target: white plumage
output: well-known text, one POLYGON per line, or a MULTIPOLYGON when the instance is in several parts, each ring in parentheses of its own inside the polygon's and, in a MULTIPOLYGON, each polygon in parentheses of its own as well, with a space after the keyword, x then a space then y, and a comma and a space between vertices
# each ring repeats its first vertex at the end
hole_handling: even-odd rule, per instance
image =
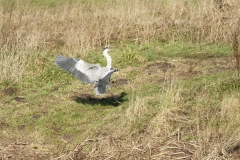
POLYGON ((110 78, 113 73, 117 71, 117 69, 112 69, 111 65, 112 61, 112 59, 108 53, 110 48, 106 47, 105 47, 103 51, 103 55, 104 55, 107 61, 107 65, 106 67, 102 67, 98 64, 91 64, 77 58, 70 58, 59 55, 55 60, 55 64, 64 70, 67 71, 83 82, 89 84, 95 84, 94 88, 94 92, 97 94, 105 94, 106 92, 106 87, 110 87, 110 78))

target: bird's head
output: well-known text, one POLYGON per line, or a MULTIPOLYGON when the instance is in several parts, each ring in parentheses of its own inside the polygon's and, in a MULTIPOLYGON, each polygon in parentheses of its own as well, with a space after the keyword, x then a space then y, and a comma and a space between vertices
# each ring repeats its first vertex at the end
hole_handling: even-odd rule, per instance
POLYGON ((110 50, 108 46, 106 46, 103 50, 103 52, 109 52, 110 50))
POLYGON ((105 47, 103 50, 103 56, 106 58, 107 62, 107 66, 106 67, 110 69, 111 67, 112 58, 111 57, 108 53, 110 50, 108 47, 105 47))

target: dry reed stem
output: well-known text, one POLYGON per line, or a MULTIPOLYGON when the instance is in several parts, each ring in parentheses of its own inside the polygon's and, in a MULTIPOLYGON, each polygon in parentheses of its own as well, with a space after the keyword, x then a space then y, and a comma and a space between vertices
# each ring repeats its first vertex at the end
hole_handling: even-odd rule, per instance
POLYGON ((238 32, 236 31, 233 36, 233 46, 232 44, 233 47, 234 55, 236 62, 236 68, 238 72, 238 76, 239 78, 240 66, 240 57, 238 48, 239 44, 238 37, 238 32))

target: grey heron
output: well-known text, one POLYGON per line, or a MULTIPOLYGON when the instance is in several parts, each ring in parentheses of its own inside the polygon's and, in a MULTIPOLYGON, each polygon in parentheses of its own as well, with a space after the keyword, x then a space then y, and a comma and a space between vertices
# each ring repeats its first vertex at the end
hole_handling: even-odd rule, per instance
POLYGON ((95 84, 94 88, 94 92, 98 95, 101 95, 106 93, 106 88, 108 88, 110 92, 114 99, 118 102, 110 90, 110 78, 113 73, 119 70, 113 69, 111 65, 112 61, 111 57, 108 53, 110 49, 106 46, 103 50, 103 56, 106 58, 107 62, 107 66, 103 67, 102 67, 98 64, 91 64, 77 58, 69 58, 61 55, 57 56, 54 63, 62 69, 70 73, 76 77, 78 79, 87 84, 95 84))

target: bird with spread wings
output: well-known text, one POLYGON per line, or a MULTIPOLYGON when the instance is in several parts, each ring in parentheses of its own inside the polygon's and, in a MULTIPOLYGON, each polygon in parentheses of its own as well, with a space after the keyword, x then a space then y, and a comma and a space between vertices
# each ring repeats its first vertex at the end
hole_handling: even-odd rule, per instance
POLYGON ((112 59, 110 55, 107 53, 111 50, 107 47, 106 46, 103 50, 103 57, 104 55, 107 61, 107 66, 103 67, 102 67, 98 64, 91 64, 77 58, 70 58, 63 56, 59 55, 55 60, 55 64, 61 68, 62 69, 70 73, 76 77, 78 79, 87 84, 95 84, 94 88, 94 92, 98 95, 105 94, 106 92, 106 88, 108 88, 110 92, 116 101, 117 101, 115 97, 113 95, 110 90, 110 78, 112 74, 119 70, 111 68, 112 59))

